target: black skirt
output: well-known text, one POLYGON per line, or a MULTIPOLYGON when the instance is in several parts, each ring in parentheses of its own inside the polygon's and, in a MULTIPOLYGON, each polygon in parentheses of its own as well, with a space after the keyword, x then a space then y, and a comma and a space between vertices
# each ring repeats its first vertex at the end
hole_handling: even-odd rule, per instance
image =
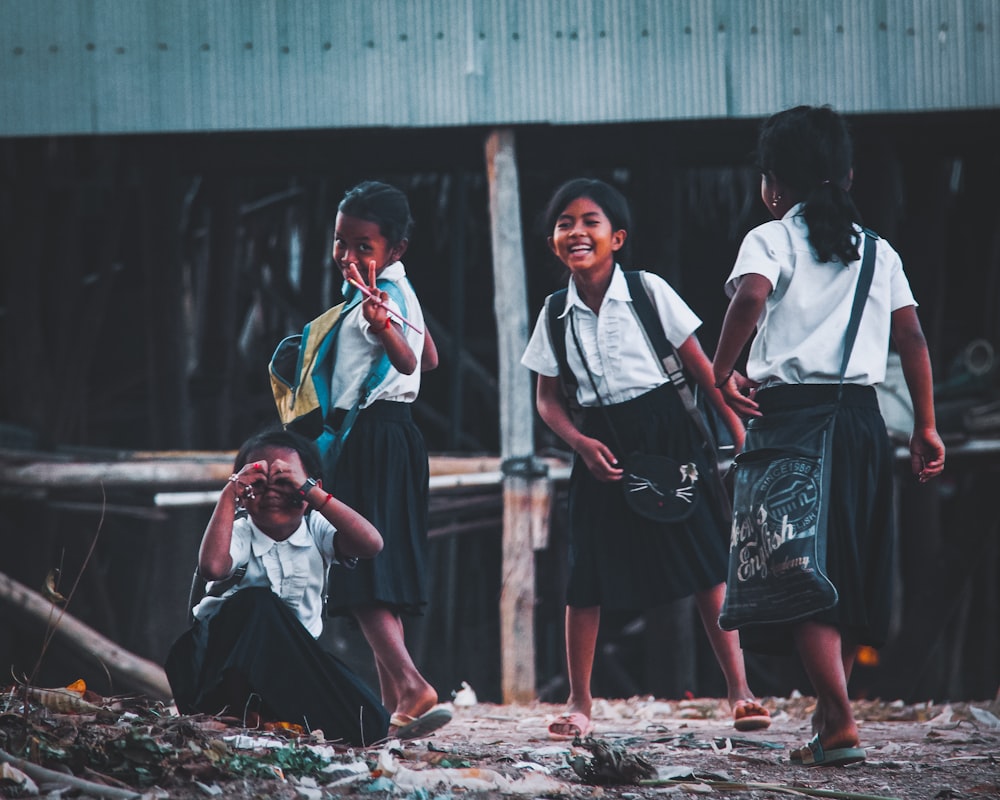
MULTIPOLYGON (((885 644, 889 628, 895 552, 893 494, 893 453, 873 387, 846 384, 834 428, 827 537, 826 573, 838 591, 839 600, 837 606, 810 618, 836 627, 858 644, 880 647, 885 644)), ((756 399, 764 416, 771 412, 831 404, 836 401, 837 385, 791 385, 761 390, 756 399)), ((740 636, 743 649, 767 653, 790 653, 794 649, 791 624, 741 627, 740 636)))
MULTIPOLYGON (((177 707, 183 713, 220 713, 226 703, 221 688, 229 673, 239 676, 254 695, 249 708, 281 721, 299 724, 311 731, 322 730, 326 739, 364 747, 385 738, 390 717, 376 696, 336 656, 324 651, 285 603, 266 587, 254 587, 241 590, 225 601, 211 619, 197 622, 172 645, 164 665, 177 707)), ((228 708, 226 713, 239 718, 245 709, 228 708)))
POLYGON ((622 404, 587 409, 582 431, 608 445, 619 459, 633 451, 670 456, 684 463, 695 462, 701 477, 698 483, 699 498, 693 514, 681 523, 657 523, 637 515, 626 505, 622 482, 605 483, 596 480, 579 457, 574 461, 569 490, 570 525, 568 605, 575 607, 600 606, 608 610, 635 610, 654 607, 725 582, 728 556, 729 524, 719 492, 714 454, 706 450, 703 439, 672 384, 667 384, 622 404))
POLYGON ((422 434, 412 419, 410 404, 379 400, 358 414, 334 470, 331 491, 342 501, 367 518, 381 532, 384 542, 382 551, 373 559, 362 559, 354 570, 334 566, 331 573, 328 607, 329 614, 348 614, 352 608, 379 606, 388 607, 398 612, 420 614, 426 602, 425 573, 428 521, 429 477, 428 457, 422 434))

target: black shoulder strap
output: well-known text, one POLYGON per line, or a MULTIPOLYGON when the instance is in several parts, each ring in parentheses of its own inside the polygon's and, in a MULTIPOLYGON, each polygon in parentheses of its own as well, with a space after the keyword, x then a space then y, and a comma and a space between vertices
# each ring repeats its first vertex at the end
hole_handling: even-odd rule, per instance
POLYGON ((642 277, 642 272, 637 270, 623 272, 627 283, 634 309, 649 341, 667 376, 683 397, 687 382, 679 359, 674 348, 667 338, 657 312, 650 298, 642 277))
POLYGON ((857 282, 850 320, 845 337, 845 349, 842 362, 840 380, 843 380, 859 327, 864 306, 867 300, 873 278, 876 242, 880 237, 869 229, 863 228, 865 236, 862 261, 857 282))
POLYGON ((550 339, 559 369, 559 378, 568 400, 575 401, 576 396, 577 382, 568 364, 565 331, 565 321, 562 315, 566 305, 568 289, 561 289, 551 294, 546 301, 548 327, 550 339))

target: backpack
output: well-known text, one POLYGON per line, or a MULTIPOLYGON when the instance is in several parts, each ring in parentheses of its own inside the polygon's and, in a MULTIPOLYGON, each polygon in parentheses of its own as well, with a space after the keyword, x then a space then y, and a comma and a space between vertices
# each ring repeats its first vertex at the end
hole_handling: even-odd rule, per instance
MULTIPOLYGON (((639 321, 651 350, 655 353, 664 373, 677 391, 685 408, 702 436, 706 450, 711 453, 711 461, 716 464, 720 473, 717 477, 722 481, 722 473, 728 471, 732 456, 733 445, 728 442, 720 446, 719 439, 728 435, 721 420, 711 405, 705 402, 704 393, 693 391, 685 374, 679 357, 667 338, 653 302, 644 284, 641 270, 623 271, 632 301, 633 310, 639 321)), ((581 419, 583 410, 578 404, 576 395, 577 383, 574 375, 568 364, 565 336, 565 321, 561 316, 565 308, 568 289, 560 289, 546 299, 547 319, 550 338, 559 367, 559 377, 569 413, 575 424, 581 419)), ((724 497, 724 505, 727 509, 728 499, 724 497)))
MULTIPOLYGON (((362 293, 354 289, 346 301, 333 307, 305 325, 302 333, 288 336, 278 344, 269 363, 269 377, 280 421, 285 428, 301 434, 316 442, 324 459, 324 466, 334 464, 361 405, 387 374, 391 366, 388 356, 385 352, 376 361, 363 385, 361 394, 343 417, 334 419, 336 398, 331 397, 331 386, 335 363, 335 346, 340 324, 345 317, 363 298, 362 293)), ((383 280, 376 283, 377 288, 387 293, 406 316, 405 301, 399 288, 393 281, 383 280)))

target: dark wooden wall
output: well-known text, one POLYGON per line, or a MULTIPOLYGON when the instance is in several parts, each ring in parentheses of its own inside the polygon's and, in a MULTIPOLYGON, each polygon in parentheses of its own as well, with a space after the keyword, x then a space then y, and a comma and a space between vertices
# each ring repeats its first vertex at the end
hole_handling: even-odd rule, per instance
MULTIPOLYGON (((339 298, 328 257, 335 206, 345 190, 365 177, 394 181, 410 196, 417 224, 406 262, 441 351, 442 367, 427 376, 416 412, 432 451, 470 453, 498 451, 495 334, 483 130, 438 130, 0 139, 0 330, 6 379, 0 401, 0 447, 151 449, 230 449, 274 415, 265 366, 276 342, 339 298)), ((866 220, 901 252, 918 301, 940 383, 941 427, 955 446, 965 437, 964 413, 996 399, 996 371, 972 381, 962 374, 960 355, 968 342, 980 338, 1000 347, 1000 154, 1000 111, 958 115, 865 117, 853 120, 857 140, 856 197, 866 220)), ((547 294, 564 280, 535 224, 549 192, 564 178, 590 173, 618 184, 634 205, 633 263, 663 273, 705 320, 701 341, 711 354, 726 303, 721 288, 744 232, 766 218, 750 163, 756 120, 573 128, 534 127, 517 130, 531 320, 547 294)), ((855 691, 882 696, 976 698, 994 695, 1000 664, 997 590, 998 534, 989 505, 997 457, 952 457, 944 480, 921 489, 900 476, 900 610, 896 635, 877 668, 859 668, 855 691)), ((53 492, 45 496, 0 488, 4 572, 36 588, 53 565, 75 581, 95 534, 99 542, 82 575, 73 612, 121 644, 158 661, 183 625, 187 585, 207 509, 164 512, 138 493, 53 492)), ((467 679, 486 700, 499 698, 499 496, 486 491, 438 500, 431 514, 441 529, 473 531, 433 539, 434 594, 425 619, 409 629, 414 652, 444 695, 467 679)), ((594 684, 598 694, 721 694, 721 677, 689 604, 668 611, 605 621, 594 684)), ((558 502, 552 546, 539 554, 537 646, 539 689, 548 700, 561 694, 564 524, 558 502)), ((758 692, 781 693, 806 685, 794 664, 750 661, 758 692)), ((24 665, 37 635, 11 620, 0 635, 0 664, 24 665)), ((328 635, 366 670, 369 657, 351 625, 336 622, 328 635)), ((540 422, 536 439, 540 452, 562 448, 540 422)))

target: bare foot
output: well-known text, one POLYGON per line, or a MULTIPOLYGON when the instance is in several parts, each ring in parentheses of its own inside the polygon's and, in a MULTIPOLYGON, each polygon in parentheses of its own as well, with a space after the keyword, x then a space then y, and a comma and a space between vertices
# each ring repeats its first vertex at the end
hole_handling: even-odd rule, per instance
POLYGON ((438 694, 430 684, 425 684, 421 689, 404 694, 396 708, 392 713, 392 718, 390 722, 389 735, 393 735, 395 729, 410 722, 426 713, 438 703, 438 694))

